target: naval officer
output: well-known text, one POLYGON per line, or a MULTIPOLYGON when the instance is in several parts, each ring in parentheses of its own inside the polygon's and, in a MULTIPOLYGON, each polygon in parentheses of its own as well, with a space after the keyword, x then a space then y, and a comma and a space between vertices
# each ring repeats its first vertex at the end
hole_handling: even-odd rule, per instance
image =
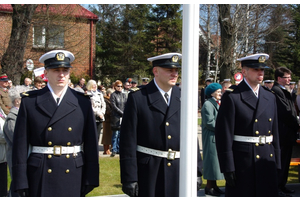
MULTIPOLYGON (((152 61, 154 78, 150 83, 130 93, 125 108, 120 133, 120 157, 121 179, 123 192, 131 196, 149 197, 158 196, 164 197, 179 196, 179 176, 180 154, 180 88, 175 86, 178 76, 178 71, 180 67, 179 60, 182 54, 176 53, 168 53, 156 57, 148 58, 148 61, 152 61)), ((198 186, 201 186, 202 166, 202 162, 198 148, 198 186)))
POLYGON ((278 196, 277 177, 277 169, 281 168, 280 159, 280 154, 278 130, 277 108, 275 95, 268 89, 259 85, 263 82, 264 70, 268 68, 265 62, 269 57, 269 54, 254 54, 237 60, 241 62, 244 79, 239 85, 232 86, 222 97, 222 103, 219 110, 216 123, 215 136, 217 150, 221 171, 224 175, 226 181, 225 196, 243 196, 247 197, 256 196, 278 196))
POLYGON ((15 126, 13 145, 13 181, 14 189, 18 192, 20 196, 57 196, 61 197, 80 196, 84 196, 94 188, 99 185, 99 174, 97 132, 94 116, 89 96, 71 89, 68 86, 70 75, 71 62, 75 59, 71 52, 62 50, 55 50, 42 55, 39 61, 44 64, 45 68, 44 74, 48 81, 47 86, 42 89, 23 93, 22 101, 15 126))

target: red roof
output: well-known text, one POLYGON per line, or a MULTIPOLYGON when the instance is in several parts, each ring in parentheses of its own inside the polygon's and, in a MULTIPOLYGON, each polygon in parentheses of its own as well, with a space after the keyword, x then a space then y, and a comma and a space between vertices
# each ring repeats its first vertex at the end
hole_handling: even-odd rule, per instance
MULTIPOLYGON (((85 18, 94 20, 98 20, 98 16, 93 13, 85 8, 78 4, 48 4, 49 6, 48 8, 51 13, 55 14, 70 15, 70 14, 76 17, 77 18, 85 18)), ((13 11, 11 4, 0 4, 0 12, 8 12, 12 13, 13 11)), ((41 4, 37 7, 36 12, 45 12, 46 10, 46 6, 43 4, 41 4)))

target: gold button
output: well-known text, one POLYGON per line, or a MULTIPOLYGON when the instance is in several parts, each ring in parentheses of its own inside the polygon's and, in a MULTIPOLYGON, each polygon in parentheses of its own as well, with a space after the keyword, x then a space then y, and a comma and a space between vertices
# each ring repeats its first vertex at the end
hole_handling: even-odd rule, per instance
POLYGON ((52 170, 50 169, 48 169, 48 173, 52 173, 52 170))
POLYGON ((270 117, 269 119, 270 123, 272 120, 270 117))
POLYGON ((166 126, 169 126, 169 122, 166 122, 166 126))
POLYGON ((259 146, 258 142, 257 144, 256 142, 255 146, 259 146))
POLYGON ((71 171, 68 169, 67 168, 66 173, 69 173, 71 171))
POLYGON ((166 165, 170 167, 171 165, 171 163, 169 163, 166 165))
POLYGON ((51 146, 52 144, 51 140, 50 142, 49 140, 48 145, 51 146))
POLYGON ((172 151, 172 149, 168 149, 168 151, 172 151))
POLYGON ((52 157, 52 155, 48 155, 48 158, 51 159, 52 157))
POLYGON ((168 135, 168 139, 171 139, 171 135, 168 135))
POLYGON ((48 131, 52 131, 52 127, 48 127, 48 131))
POLYGON ((270 134, 271 132, 269 129, 268 133, 270 134))
POLYGON ((68 131, 72 131, 72 128, 70 127, 69 126, 68 131))
POLYGON ((67 146, 70 146, 71 144, 71 142, 69 142, 68 141, 67 146))
POLYGON ((256 155, 256 158, 259 159, 261 157, 258 155, 256 155))
POLYGON ((258 122, 257 118, 256 120, 255 118, 255 122, 258 122))
POLYGON ((254 133, 258 135, 259 133, 259 131, 257 131, 254 133))
POLYGON ((273 157, 273 154, 270 154, 270 157, 273 157))
POLYGON ((67 153, 66 158, 70 158, 70 155, 68 154, 67 153))
POLYGON ((270 145, 271 145, 271 142, 267 143, 270 145))

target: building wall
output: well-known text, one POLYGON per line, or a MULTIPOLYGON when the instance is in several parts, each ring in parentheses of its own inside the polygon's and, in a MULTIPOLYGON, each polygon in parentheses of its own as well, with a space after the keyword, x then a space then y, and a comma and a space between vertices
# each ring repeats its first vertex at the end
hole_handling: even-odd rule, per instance
MULTIPOLYGON (((63 50, 67 50, 73 53, 75 57, 75 60, 72 64, 73 67, 71 72, 78 76, 90 75, 90 61, 91 55, 93 60, 95 56, 95 38, 96 28, 94 23, 93 26, 93 51, 90 56, 90 48, 91 43, 90 36, 90 25, 91 21, 87 19, 73 19, 75 20, 61 21, 56 22, 65 27, 64 40, 64 46, 63 50)), ((1 32, 0 37, 0 59, 1 59, 8 45, 11 32, 12 23, 11 14, 9 13, 0 13, 0 28, 1 32)), ((43 64, 38 61, 41 55, 42 55, 47 51, 43 48, 39 48, 33 47, 33 25, 29 32, 24 58, 24 67, 26 68, 25 64, 27 59, 33 60, 35 68, 43 67, 43 64)))

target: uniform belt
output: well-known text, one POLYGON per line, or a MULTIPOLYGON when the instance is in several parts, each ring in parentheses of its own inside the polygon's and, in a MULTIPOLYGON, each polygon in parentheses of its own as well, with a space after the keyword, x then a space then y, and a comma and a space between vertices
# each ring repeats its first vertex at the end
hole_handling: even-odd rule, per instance
POLYGON ((138 145, 137 146, 137 151, 140 152, 151 155, 159 157, 166 158, 169 160, 174 160, 176 158, 180 158, 180 152, 178 151, 172 151, 171 149, 168 151, 162 151, 149 148, 138 145))
POLYGON ((83 151, 82 145, 79 146, 67 146, 69 147, 63 146, 58 146, 48 147, 32 146, 32 150, 31 153, 51 154, 58 156, 62 155, 63 154, 71 154, 71 153, 75 154, 81 151, 83 151))
POLYGON ((273 137, 272 135, 270 136, 257 136, 259 137, 244 136, 234 135, 233 141, 234 139, 234 141, 245 142, 252 143, 265 144, 273 141, 273 137))

